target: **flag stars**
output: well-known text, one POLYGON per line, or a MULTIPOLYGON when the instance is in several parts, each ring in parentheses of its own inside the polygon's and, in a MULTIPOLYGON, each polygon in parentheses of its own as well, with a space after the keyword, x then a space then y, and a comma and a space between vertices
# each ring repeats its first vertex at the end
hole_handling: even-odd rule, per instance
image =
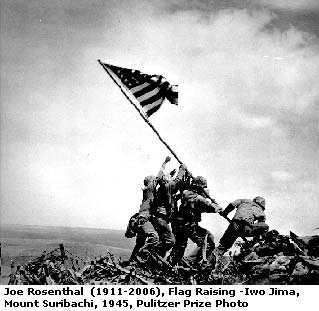
POLYGON ((157 75, 148 75, 141 72, 137 70, 124 68, 119 67, 106 64, 106 65, 120 80, 123 86, 126 86, 131 93, 138 101, 145 112, 147 116, 149 116, 156 112, 160 107, 164 99, 166 98, 172 103, 177 104, 177 92, 168 92, 169 88, 169 84, 163 76, 157 75), (137 88, 133 90, 133 88, 137 88))

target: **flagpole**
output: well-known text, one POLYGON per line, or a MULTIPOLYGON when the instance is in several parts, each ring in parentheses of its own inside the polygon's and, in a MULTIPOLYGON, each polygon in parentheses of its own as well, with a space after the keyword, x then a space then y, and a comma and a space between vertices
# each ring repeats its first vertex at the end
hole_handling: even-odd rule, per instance
POLYGON ((183 163, 172 149, 162 138, 156 129, 148 119, 140 110, 137 106, 126 93, 123 89, 122 87, 111 74, 106 66, 99 60, 98 61, 99 63, 107 73, 113 81, 120 89, 123 94, 134 107, 138 112, 142 118, 150 127, 155 133, 159 139, 167 148, 179 163, 181 164, 183 163))

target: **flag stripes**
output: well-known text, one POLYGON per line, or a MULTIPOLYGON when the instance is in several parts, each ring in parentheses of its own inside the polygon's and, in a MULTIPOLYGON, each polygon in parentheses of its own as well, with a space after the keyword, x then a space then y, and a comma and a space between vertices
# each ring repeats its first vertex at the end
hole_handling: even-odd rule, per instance
POLYGON ((163 76, 159 75, 151 75, 145 74, 137 70, 129 69, 116 66, 104 63, 103 64, 104 67, 115 76, 116 76, 121 83, 136 99, 148 117, 150 116, 160 108, 165 98, 169 100, 173 104, 177 104, 178 96, 177 90, 177 86, 171 86, 168 82, 163 76))

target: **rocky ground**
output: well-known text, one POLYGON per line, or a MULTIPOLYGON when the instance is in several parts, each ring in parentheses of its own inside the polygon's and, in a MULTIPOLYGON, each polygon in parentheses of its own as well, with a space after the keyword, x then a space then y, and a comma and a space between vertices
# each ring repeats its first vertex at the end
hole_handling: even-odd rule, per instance
POLYGON ((237 242, 235 247, 231 252, 219 259, 218 269, 214 269, 214 266, 203 263, 199 265, 192 264, 191 258, 185 258, 178 266, 172 267, 163 259, 154 255, 147 264, 130 266, 109 252, 102 256, 88 263, 64 249, 63 245, 49 252, 45 252, 39 257, 26 263, 25 265, 16 267, 12 264, 9 284, 150 284, 225 284, 277 284, 319 284, 319 236, 300 237, 291 232, 289 236, 279 234, 275 229, 258 238, 244 242, 237 242))

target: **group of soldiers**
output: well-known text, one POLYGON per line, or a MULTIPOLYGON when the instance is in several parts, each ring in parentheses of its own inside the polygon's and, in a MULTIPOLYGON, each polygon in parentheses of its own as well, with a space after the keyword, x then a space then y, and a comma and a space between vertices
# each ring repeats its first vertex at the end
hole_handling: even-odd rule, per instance
POLYGON ((188 171, 185 165, 181 164, 178 171, 174 170, 167 174, 163 173, 167 164, 171 159, 167 156, 156 176, 151 175, 144 178, 143 197, 139 212, 131 217, 126 231, 125 236, 129 238, 136 236, 136 243, 129 260, 128 264, 141 263, 147 263, 151 256, 155 254, 166 260, 170 265, 175 266, 182 260, 189 238, 198 246, 199 250, 194 261, 198 264, 208 263, 215 264, 216 259, 224 254, 233 244, 238 237, 245 237, 258 236, 268 231, 269 227, 265 222, 265 199, 258 196, 252 200, 240 199, 231 203, 224 209, 213 199, 209 195, 206 178, 199 176, 193 177, 188 171), (227 215, 236 208, 236 212, 227 229, 220 240, 219 246, 215 248, 214 236, 211 232, 199 225, 202 213, 217 213, 228 219, 227 215))

